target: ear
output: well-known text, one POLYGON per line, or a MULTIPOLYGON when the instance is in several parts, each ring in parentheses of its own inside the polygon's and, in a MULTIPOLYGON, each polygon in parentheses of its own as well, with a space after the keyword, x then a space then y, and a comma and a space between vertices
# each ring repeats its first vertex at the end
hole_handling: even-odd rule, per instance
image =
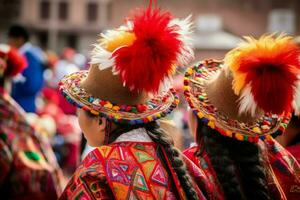
POLYGON ((99 128, 101 132, 104 132, 106 127, 107 122, 106 118, 101 117, 100 119, 100 117, 97 119, 102 121, 101 122, 100 124, 98 120, 99 125, 99 128))

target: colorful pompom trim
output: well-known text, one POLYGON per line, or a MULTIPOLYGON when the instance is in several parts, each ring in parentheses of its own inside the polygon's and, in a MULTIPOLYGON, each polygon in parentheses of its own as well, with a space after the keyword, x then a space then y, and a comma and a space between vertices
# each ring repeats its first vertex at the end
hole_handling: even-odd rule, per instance
POLYGON ((252 124, 248 124, 237 121, 239 120, 234 120, 230 119, 220 112, 210 103, 204 90, 204 81, 209 79, 210 75, 214 74, 221 69, 222 62, 211 60, 204 60, 197 65, 188 68, 185 73, 184 82, 184 94, 189 105, 193 111, 195 115, 205 123, 211 128, 219 132, 221 135, 233 138, 242 141, 247 141, 257 143, 259 139, 264 140, 271 141, 272 136, 270 135, 276 132, 276 134, 282 134, 285 130, 290 119, 290 115, 280 117, 276 115, 267 114, 252 124))
POLYGON ((77 107, 89 112, 94 115, 98 115, 116 123, 133 125, 149 123, 158 119, 164 117, 173 111, 173 109, 177 107, 179 103, 179 99, 174 89, 171 88, 166 94, 162 96, 158 96, 150 100, 146 104, 132 105, 118 105, 111 102, 94 97, 86 92, 83 88, 80 87, 80 82, 86 78, 88 71, 81 71, 65 76, 59 84, 59 88, 62 94, 67 100, 70 103, 77 107))

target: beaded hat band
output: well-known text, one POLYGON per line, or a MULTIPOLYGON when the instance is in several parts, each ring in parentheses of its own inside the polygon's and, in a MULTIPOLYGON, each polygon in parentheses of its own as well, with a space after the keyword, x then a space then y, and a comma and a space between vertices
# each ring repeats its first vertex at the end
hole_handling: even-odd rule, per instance
POLYGON ((116 123, 134 125, 147 123, 158 119, 165 116, 171 112, 175 108, 176 108, 179 102, 178 98, 174 90, 172 88, 162 96, 159 95, 153 98, 144 104, 134 105, 118 105, 111 102, 94 97, 90 94, 85 91, 81 86, 82 81, 86 79, 88 75, 88 71, 80 71, 66 76, 60 81, 59 87, 61 92, 69 102, 78 107, 95 115, 107 118, 109 120, 116 123))
POLYGON ((241 122, 237 120, 228 118, 225 114, 219 111, 212 104, 208 98, 205 89, 205 82, 209 80, 217 73, 222 69, 222 62, 213 60, 205 60, 192 67, 188 68, 185 74, 184 83, 184 92, 186 99, 194 113, 204 122, 213 129, 217 130, 220 134, 237 139, 243 141, 256 142, 260 139, 264 140, 271 138, 270 134, 272 134, 278 131, 282 133, 285 129, 289 120, 289 116, 282 116, 265 113, 262 117, 258 118, 255 122, 249 123, 241 122))

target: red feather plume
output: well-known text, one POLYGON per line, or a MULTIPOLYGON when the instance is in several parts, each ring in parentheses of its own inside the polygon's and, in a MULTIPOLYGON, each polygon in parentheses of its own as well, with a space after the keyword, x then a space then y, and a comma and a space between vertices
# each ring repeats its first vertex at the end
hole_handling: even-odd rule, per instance
POLYGON ((178 35, 175 31, 177 27, 170 27, 169 24, 172 18, 170 12, 163 12, 156 8, 153 9, 149 8, 135 15, 133 19, 133 32, 137 38, 132 45, 120 48, 113 53, 116 63, 116 69, 120 74, 122 81, 131 89, 136 91, 157 92, 160 84, 170 73, 172 66, 176 60, 178 51, 180 50, 181 41, 178 39, 178 35))
POLYGON ((4 76, 8 77, 12 77, 23 71, 27 66, 27 62, 25 57, 18 52, 18 50, 11 47, 9 47, 9 51, 7 52, 1 51, 1 48, 0 51, 0 57, 5 59, 7 64, 6 68, 4 72, 4 76))
POLYGON ((276 114, 281 114, 285 111, 291 111, 295 90, 295 86, 298 79, 297 76, 299 73, 300 65, 299 58, 300 52, 298 47, 291 40, 284 36, 279 36, 277 39, 263 38, 257 41, 257 47, 250 51, 247 56, 240 60, 240 66, 239 71, 246 74, 246 83, 250 83, 253 96, 258 106, 266 112, 270 112, 276 114), (264 39, 274 43, 270 45, 266 44, 263 45, 264 39))

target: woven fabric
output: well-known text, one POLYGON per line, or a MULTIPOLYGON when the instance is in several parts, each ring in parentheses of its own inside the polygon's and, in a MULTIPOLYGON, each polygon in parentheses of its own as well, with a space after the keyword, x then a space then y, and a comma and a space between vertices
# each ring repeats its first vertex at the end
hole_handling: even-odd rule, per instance
POLYGON ((89 153, 72 178, 63 193, 60 199, 120 199, 124 200, 131 199, 166 199, 171 200, 176 198, 172 185, 173 184, 180 195, 180 199, 188 199, 185 195, 181 187, 177 177, 173 170, 170 170, 173 178, 170 177, 166 169, 158 157, 156 151, 158 147, 154 142, 116 142, 106 146, 102 146, 89 153))
POLYGON ((0 187, 1 199, 56 199, 61 194, 63 178, 55 157, 50 145, 46 138, 45 138, 34 130, 34 128, 29 125, 25 119, 24 112, 4 90, 0 87, 0 173, 0 187))
MULTIPOLYGON (((295 200, 300 199, 300 165, 292 155, 275 141, 271 142, 264 142, 260 141, 258 144, 261 150, 264 162, 263 164, 267 172, 267 176, 268 186, 270 193, 275 199, 282 200, 282 199, 295 200)), ((210 195, 210 199, 224 199, 224 195, 217 179, 216 174, 210 162, 210 158, 204 150, 200 158, 195 156, 195 152, 197 151, 198 147, 193 147, 188 149, 183 152, 186 157, 187 157, 195 164, 205 173, 206 177, 205 181, 198 179, 198 185, 202 185, 206 188, 206 192, 210 195)))

